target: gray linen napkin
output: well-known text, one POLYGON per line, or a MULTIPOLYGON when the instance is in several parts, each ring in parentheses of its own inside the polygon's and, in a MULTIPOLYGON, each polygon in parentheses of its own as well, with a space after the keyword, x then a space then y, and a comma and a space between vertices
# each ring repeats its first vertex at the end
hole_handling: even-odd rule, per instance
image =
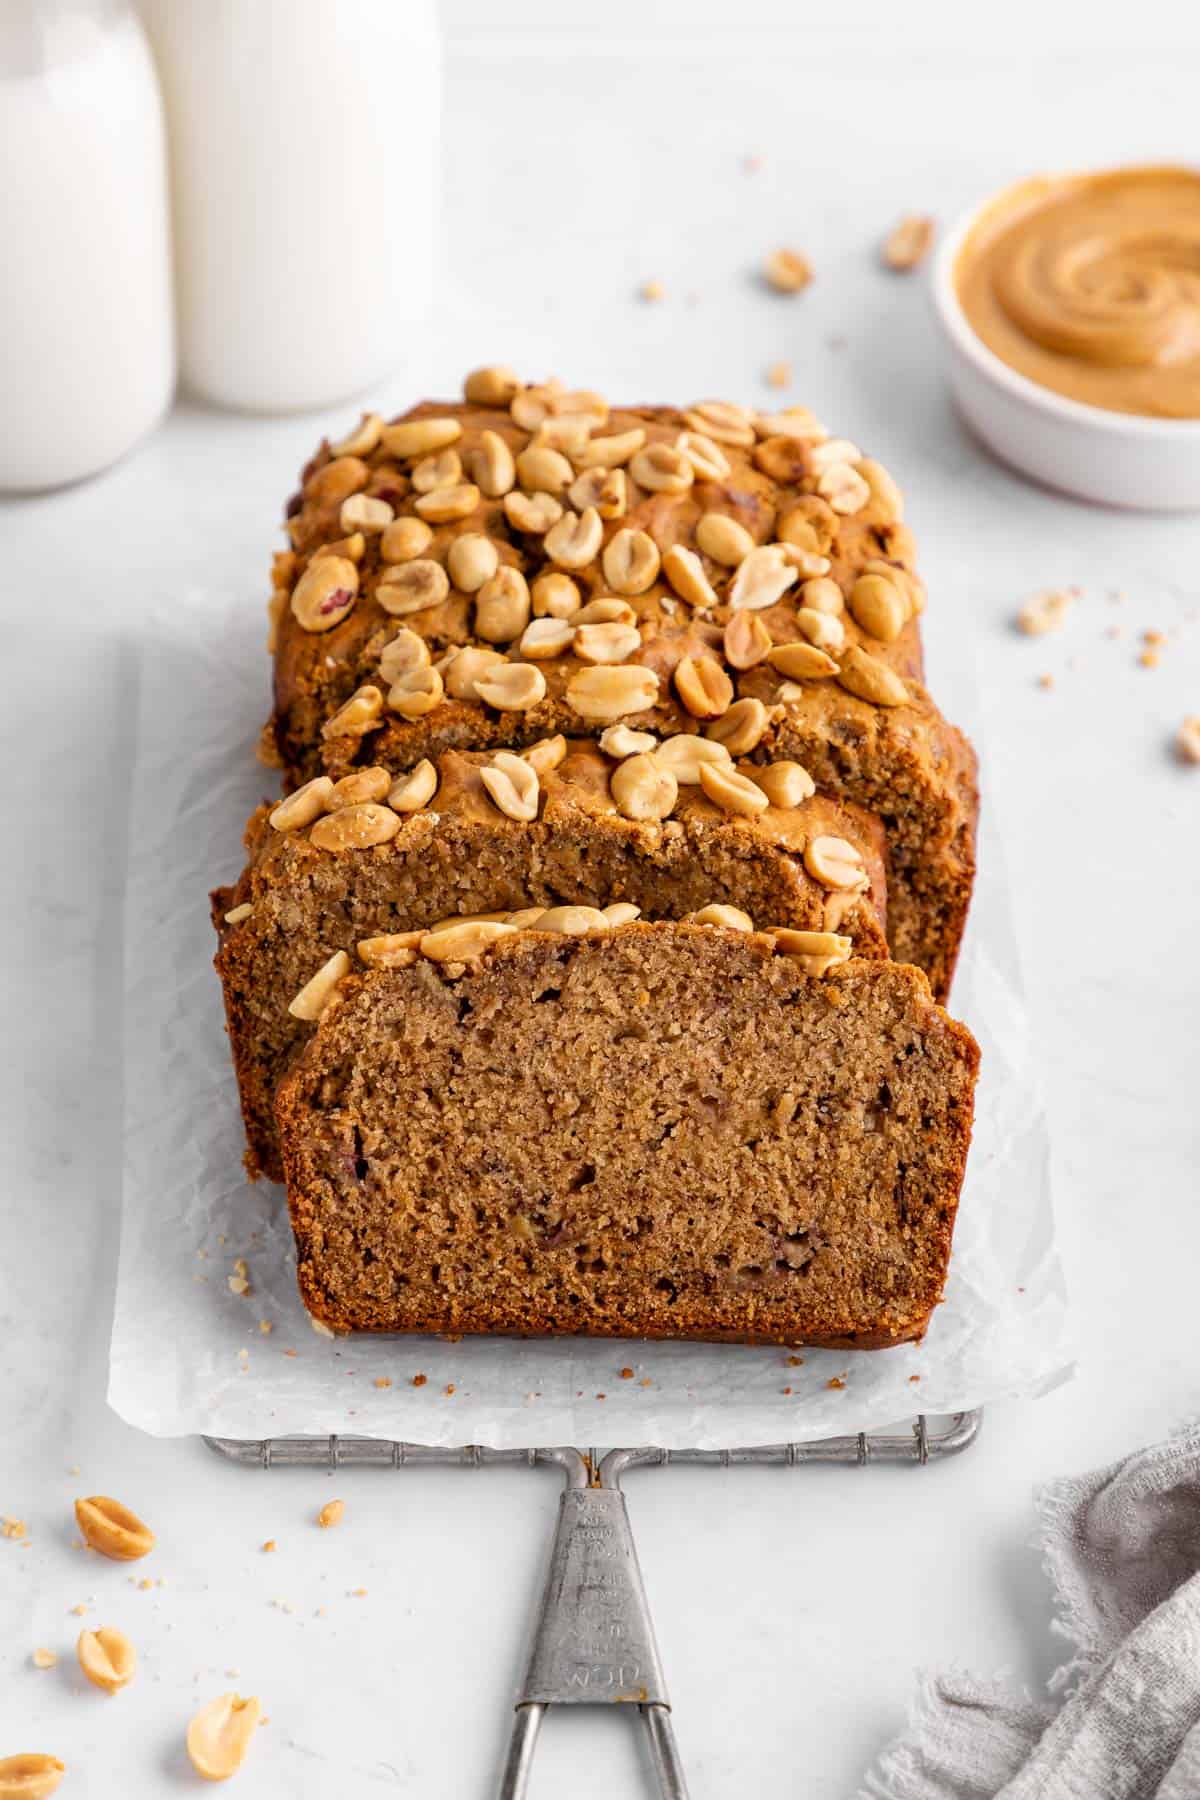
POLYGON ((1058 1481, 1037 1495, 1040 1541, 1057 1604, 1056 1630, 1069 1639, 1074 1653, 1051 1681, 1052 1702, 1038 1703, 956 1673, 927 1677, 921 1683, 906 1731, 885 1753, 856 1800, 1200 1800, 1200 1427, 1190 1427, 1167 1441, 1090 1475, 1058 1481))

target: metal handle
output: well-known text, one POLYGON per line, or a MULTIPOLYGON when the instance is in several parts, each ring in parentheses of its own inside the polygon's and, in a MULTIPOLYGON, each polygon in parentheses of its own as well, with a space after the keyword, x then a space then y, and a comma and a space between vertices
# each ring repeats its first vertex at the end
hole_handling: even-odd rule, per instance
POLYGON ((586 1485, 588 1466, 581 1457, 579 1470, 568 1469, 568 1484, 561 1497, 554 1544, 499 1791, 499 1800, 525 1800, 540 1725, 548 1705, 635 1704, 643 1719, 662 1800, 687 1800, 687 1788, 672 1727, 669 1702, 623 1492, 618 1485, 622 1469, 639 1458, 635 1452, 618 1459, 611 1454, 600 1464, 594 1485, 586 1485))

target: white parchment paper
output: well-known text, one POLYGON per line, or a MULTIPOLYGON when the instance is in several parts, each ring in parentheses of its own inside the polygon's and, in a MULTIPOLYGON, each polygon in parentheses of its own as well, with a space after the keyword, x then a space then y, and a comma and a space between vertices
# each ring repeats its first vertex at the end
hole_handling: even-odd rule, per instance
MULTIPOLYGON (((1031 1068, 1000 845, 986 805, 980 836, 980 875, 952 1008, 975 1031, 984 1052, 974 1138, 947 1294, 922 1345, 860 1353, 610 1341, 320 1337, 296 1295, 291 1235, 281 1188, 244 1181, 240 1117, 226 1043, 206 892, 241 868, 240 826, 255 803, 276 791, 277 781, 251 754, 268 702, 261 610, 241 597, 207 592, 178 599, 140 633, 139 734, 131 812, 126 934, 124 1209, 108 1397, 122 1417, 152 1434, 360 1433, 434 1444, 654 1443, 675 1448, 814 1438, 1047 1389, 1069 1370, 1063 1285, 1054 1242, 1046 1125, 1031 1068), (244 1260, 251 1292, 235 1295, 228 1281, 244 1260)), ((948 714, 978 732, 962 660, 941 648, 938 689, 948 714)))

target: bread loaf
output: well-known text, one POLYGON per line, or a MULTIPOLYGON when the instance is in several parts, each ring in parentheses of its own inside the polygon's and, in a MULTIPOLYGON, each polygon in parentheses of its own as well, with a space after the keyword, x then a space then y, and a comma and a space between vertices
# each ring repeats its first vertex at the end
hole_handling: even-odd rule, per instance
POLYGON ((720 403, 611 409, 598 395, 520 386, 506 371, 477 371, 463 403, 426 402, 390 425, 370 414, 346 441, 321 446, 289 511, 290 549, 275 559, 275 741, 293 782, 380 765, 397 774, 450 749, 521 748, 555 733, 599 735, 615 722, 656 736, 724 733, 753 760, 796 759, 822 790, 877 812, 889 836, 891 950, 925 969, 939 998, 947 993, 972 888, 976 800, 973 752, 925 692, 918 620, 925 601, 899 491, 886 470, 796 407, 771 416, 720 403))
POLYGON ((977 1047, 933 1002, 923 974, 890 961, 849 958, 846 939, 685 923, 583 921, 587 936, 475 926, 421 940, 406 952, 408 966, 352 974, 333 988, 314 1034, 279 1087, 278 1112, 303 1299, 315 1317, 336 1330, 544 1333, 712 1338, 872 1347, 919 1338, 942 1291, 970 1132, 977 1047))

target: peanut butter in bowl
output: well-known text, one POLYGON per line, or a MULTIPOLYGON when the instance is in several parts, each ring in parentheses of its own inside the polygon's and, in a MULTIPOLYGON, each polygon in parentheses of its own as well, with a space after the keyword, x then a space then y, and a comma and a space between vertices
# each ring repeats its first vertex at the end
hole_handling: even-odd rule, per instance
POLYGON ((1009 189, 977 216, 957 250, 951 275, 960 308, 971 331, 1005 366, 1053 393, 1107 411, 1164 420, 1200 420, 1200 171, 1166 164, 1034 179, 1009 189))

